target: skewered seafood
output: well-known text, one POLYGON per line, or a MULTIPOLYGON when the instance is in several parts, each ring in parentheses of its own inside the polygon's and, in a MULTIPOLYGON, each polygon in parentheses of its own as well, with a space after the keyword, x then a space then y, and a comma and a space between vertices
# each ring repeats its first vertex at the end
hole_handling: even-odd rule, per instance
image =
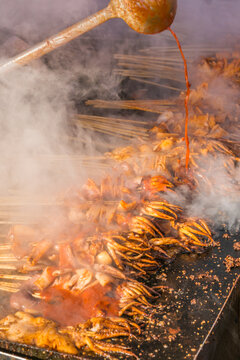
POLYGON ((211 233, 205 221, 196 219, 189 219, 189 220, 183 223, 177 223, 175 226, 179 231, 180 238, 187 244, 192 244, 198 246, 204 246, 215 245, 215 243, 211 235, 211 233), (199 235, 202 239, 196 236, 199 235))
POLYGON ((171 204, 166 201, 165 202, 161 201, 151 201, 153 202, 148 202, 144 203, 144 205, 142 209, 143 214, 146 215, 151 216, 156 218, 170 221, 171 220, 176 220, 177 216, 176 211, 180 211, 181 209, 179 206, 171 204))
POLYGON ((204 70, 208 71, 213 68, 215 74, 222 75, 227 78, 229 78, 238 84, 239 84, 240 78, 240 63, 239 56, 240 56, 239 52, 236 51, 232 53, 219 53, 214 57, 210 57, 202 59, 202 61, 200 65, 204 70))
POLYGON ((56 350, 62 352, 66 352, 72 354, 77 354, 77 350, 74 344, 68 335, 58 333, 57 329, 57 325, 53 322, 44 318, 40 317, 33 317, 32 315, 19 311, 13 315, 9 315, 5 318, 0 321, 0 336, 9 340, 14 341, 20 342, 31 345, 35 345, 41 347, 48 347, 56 350))
POLYGON ((13 315, 9 315, 0 321, 0 336, 14 342, 22 342, 26 344, 53 349, 62 352, 77 355, 79 349, 86 347, 88 351, 92 351, 96 354, 103 356, 106 358, 113 358, 109 353, 121 353, 125 355, 137 358, 132 352, 125 347, 115 344, 105 343, 101 340, 118 337, 129 337, 133 328, 135 328, 140 332, 140 328, 134 323, 121 318, 94 318, 74 327, 69 326, 65 328, 61 328, 54 322, 41 317, 35 317, 25 312, 19 311, 13 315))
MULTIPOLYGON (((74 192, 73 198, 68 194, 63 210, 66 218, 60 231, 51 231, 48 224, 36 227, 14 226, 9 235, 15 255, 27 263, 18 270, 38 273, 33 280, 22 285, 18 292, 16 286, 10 300, 13 308, 26 311, 43 316, 62 326, 70 326, 61 330, 61 334, 68 335, 72 340, 74 349, 86 347, 100 355, 111 357, 109 353, 119 352, 133 357, 132 351, 120 346, 102 342, 103 339, 130 335, 129 329, 123 323, 124 319, 118 322, 118 328, 106 330, 107 318, 126 316, 130 317, 137 316, 145 317, 147 308, 151 307, 154 297, 149 289, 135 280, 129 280, 129 274, 133 277, 140 275, 144 278, 160 265, 159 259, 169 259, 168 249, 174 246, 185 251, 193 251, 192 245, 200 247, 214 244, 209 230, 204 221, 186 219, 182 208, 163 199, 161 195, 174 190, 175 183, 169 181, 165 175, 142 176, 140 180, 136 181, 136 174, 133 170, 127 180, 133 179, 133 186, 128 186, 123 174, 113 179, 108 176, 101 181, 100 185, 90 180, 81 189, 74 192), (104 208, 104 202, 114 201, 114 212, 108 213, 104 208), (72 221, 68 211, 73 207, 78 211, 77 221, 72 221), (102 317, 97 322, 97 332, 94 327, 92 319, 102 317), (91 218, 92 222, 89 226, 85 222, 91 218), (95 211, 97 202, 100 210, 95 211), (107 226, 112 228, 107 230, 107 226)), ((168 150, 173 145, 174 157, 177 152, 173 142, 169 142, 168 150)), ((44 345, 54 348, 55 344, 48 343, 44 345)))
POLYGON ((112 359, 112 356, 108 353, 120 353, 129 356, 134 357, 138 359, 138 357, 133 353, 125 347, 119 345, 107 343, 102 341, 106 339, 120 337, 127 337, 131 336, 131 329, 136 328, 140 333, 140 328, 135 324, 124 319, 114 317, 116 318, 92 318, 83 324, 80 324, 74 327, 68 327, 60 331, 61 333, 69 335, 72 340, 77 348, 80 349, 85 346, 86 346, 96 354, 112 359))
POLYGON ((142 306, 151 306, 147 298, 152 299, 151 294, 144 285, 136 281, 131 281, 127 280, 124 274, 108 265, 100 264, 96 264, 92 270, 84 268, 74 270, 52 267, 46 267, 40 275, 24 283, 19 291, 14 293, 11 298, 11 304, 15 309, 26 310, 39 314, 43 314, 49 318, 63 325, 74 325, 82 322, 97 316, 120 316, 126 311, 126 307, 131 310, 132 315, 142 313, 142 306), (133 288, 135 292, 135 296, 133 298, 133 288), (131 293, 132 295, 126 296, 131 293))
MULTIPOLYGON (((28 273, 26 279, 20 278, 21 284, 9 285, 12 279, 2 278, 0 289, 11 292, 11 307, 48 318, 45 325, 61 344, 57 346, 50 338, 37 342, 39 333, 35 326, 29 328, 36 337, 32 336, 27 341, 21 333, 17 340, 74 353, 79 349, 87 348, 99 355, 112 358, 110 353, 121 353, 127 356, 135 356, 129 349, 102 340, 123 336, 130 337, 132 329, 139 330, 139 326, 131 322, 132 318, 144 318, 149 307, 154 306, 155 294, 145 284, 138 281, 140 276, 142 282, 160 266, 180 252, 191 252, 215 245, 210 229, 203 219, 188 217, 185 206, 179 207, 178 190, 184 188, 190 188, 191 194, 187 200, 190 204, 193 196, 204 187, 210 189, 214 184, 208 173, 210 169, 213 174, 218 166, 225 166, 227 176, 231 176, 237 165, 239 158, 224 122, 225 113, 202 103, 207 97, 208 84, 204 84, 190 94, 189 132, 191 152, 189 159, 189 172, 185 172, 185 147, 182 135, 184 115, 178 105, 180 100, 172 101, 171 110, 164 112, 144 137, 136 139, 132 144, 106 153, 104 157, 112 167, 111 175, 105 175, 100 181, 89 179, 83 186, 70 189, 61 201, 61 211, 54 223, 41 223, 36 226, 16 225, 12 227, 9 236, 10 245, 1 248, 1 252, 12 250, 16 258, 13 269, 28 273), (216 160, 220 155, 223 161, 220 165, 216 160), (28 281, 30 275, 34 276, 28 281), (65 344, 63 349, 61 343, 65 344)), ((22 322, 21 317, 30 323, 41 319, 19 311, 9 320, 1 320, 0 336, 11 339, 12 324, 22 322)), ((0 261, 4 262, 4 256, 14 256, 2 254, 0 261)), ((235 124, 236 120, 230 118, 230 124, 235 124)), ((233 183, 233 189, 238 185, 233 183)))

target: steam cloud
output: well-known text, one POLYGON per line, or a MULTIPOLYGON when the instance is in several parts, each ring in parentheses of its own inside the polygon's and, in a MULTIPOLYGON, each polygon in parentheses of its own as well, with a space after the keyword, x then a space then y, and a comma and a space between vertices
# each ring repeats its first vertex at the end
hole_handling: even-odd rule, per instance
MULTIPOLYGON (((114 88, 117 84, 114 77, 104 71, 110 63, 110 58, 106 62, 106 55, 101 53, 96 59, 91 56, 92 48, 84 43, 84 47, 70 44, 70 50, 66 47, 48 57, 48 66, 44 65, 44 60, 38 60, 30 66, 23 68, 0 78, 0 101, 1 111, 0 118, 1 140, 0 189, 3 194, 12 189, 33 193, 37 191, 56 192, 74 182, 81 172, 81 179, 85 179, 85 170, 75 162, 72 164, 70 154, 72 149, 63 139, 68 126, 67 122, 71 114, 76 111, 71 99, 74 91, 80 102, 82 98, 87 98, 88 92, 98 84, 98 91, 103 92, 108 90, 114 92, 114 88), (66 158, 65 162, 61 158, 61 166, 56 166, 56 162, 50 160, 59 155, 66 158), (81 76, 87 77, 88 87, 81 85, 81 76), (100 66, 102 71, 100 76, 100 66), (80 80, 76 78, 80 75, 80 80)), ((67 26, 101 7, 101 1, 83 1, 79 2, 70 0, 66 6, 66 1, 41 1, 33 2, 24 0, 21 3, 2 1, 0 7, 2 18, 0 33, 0 38, 2 61, 4 61, 3 56, 12 56, 19 51, 23 50, 33 43, 42 39, 67 26)), ((84 141, 88 152, 94 154, 95 150, 90 137, 84 141)), ((79 134, 79 139, 85 137, 85 133, 82 129, 79 134)))

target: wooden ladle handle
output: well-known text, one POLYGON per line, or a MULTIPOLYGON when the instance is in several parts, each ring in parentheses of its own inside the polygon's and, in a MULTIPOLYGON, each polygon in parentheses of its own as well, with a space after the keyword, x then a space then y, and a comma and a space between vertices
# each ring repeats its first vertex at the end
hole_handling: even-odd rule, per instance
POLYGON ((65 44, 84 33, 92 29, 110 19, 116 17, 122 18, 132 29, 138 32, 146 34, 153 34, 158 33, 168 28, 172 23, 175 17, 177 6, 177 0, 110 0, 109 5, 104 9, 73 25, 27 50, 9 60, 0 66, 0 73, 3 73, 20 65, 24 65, 35 59, 36 59, 65 44))
POLYGON ((57 34, 50 37, 9 60, 6 62, 0 65, 0 73, 4 73, 17 67, 20 65, 26 65, 31 61, 38 58, 67 43, 90 30, 112 18, 115 16, 110 5, 109 6, 92 15, 77 23, 65 29, 57 34))

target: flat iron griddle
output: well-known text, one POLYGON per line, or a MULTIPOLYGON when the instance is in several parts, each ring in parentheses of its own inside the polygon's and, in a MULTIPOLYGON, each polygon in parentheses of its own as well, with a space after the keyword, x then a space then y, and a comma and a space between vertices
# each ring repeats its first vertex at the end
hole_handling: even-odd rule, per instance
MULTIPOLYGON (((240 281, 236 282, 240 269, 234 269, 228 274, 223 261, 227 255, 238 256, 239 252, 234 251, 233 247, 234 239, 237 239, 237 234, 225 235, 223 230, 216 240, 222 244, 201 254, 183 254, 178 256, 176 260, 164 267, 150 280, 149 285, 166 285, 174 289, 172 294, 166 293, 163 297, 164 308, 156 307, 149 315, 149 319, 143 326, 142 335, 135 340, 127 341, 127 343, 142 360, 149 359, 174 360, 192 359, 199 360, 228 360, 227 356, 214 358, 212 347, 206 350, 206 344, 211 344, 210 338, 213 330, 221 325, 222 330, 215 333, 215 343, 221 344, 221 337, 227 331, 232 338, 233 342, 231 346, 236 357, 229 360, 238 360, 240 356, 239 312, 233 318, 237 325, 229 323, 223 315, 231 301, 230 308, 233 308, 233 300, 237 311, 239 302, 240 281)), ((72 356, 31 346, 0 340, 0 348, 2 352, 10 355, 4 358, 0 352, 0 359, 13 359, 15 355, 28 359, 45 359, 64 360, 97 359, 97 357, 86 355, 72 356)), ((126 359, 126 356, 119 356, 119 359, 126 359)))

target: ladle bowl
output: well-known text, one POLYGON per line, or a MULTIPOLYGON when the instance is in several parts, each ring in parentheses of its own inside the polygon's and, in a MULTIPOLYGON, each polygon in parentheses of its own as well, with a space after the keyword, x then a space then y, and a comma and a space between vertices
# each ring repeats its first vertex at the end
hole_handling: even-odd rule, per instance
POLYGON ((116 13, 116 17, 122 18, 132 29, 140 33, 147 34, 155 34, 163 31, 167 29, 172 23, 175 17, 177 8, 177 0, 142 0, 138 1, 128 0, 111 0, 110 5, 112 11, 116 13))
POLYGON ((177 8, 177 0, 110 0, 109 5, 105 8, 81 21, 65 29, 57 34, 50 37, 18 55, 10 59, 6 62, 0 65, 0 73, 2 73, 28 63, 33 60, 38 58, 67 43, 77 37, 112 18, 121 18, 134 30, 140 33, 149 34, 153 34, 158 33, 168 28, 172 23, 175 17, 177 8))

